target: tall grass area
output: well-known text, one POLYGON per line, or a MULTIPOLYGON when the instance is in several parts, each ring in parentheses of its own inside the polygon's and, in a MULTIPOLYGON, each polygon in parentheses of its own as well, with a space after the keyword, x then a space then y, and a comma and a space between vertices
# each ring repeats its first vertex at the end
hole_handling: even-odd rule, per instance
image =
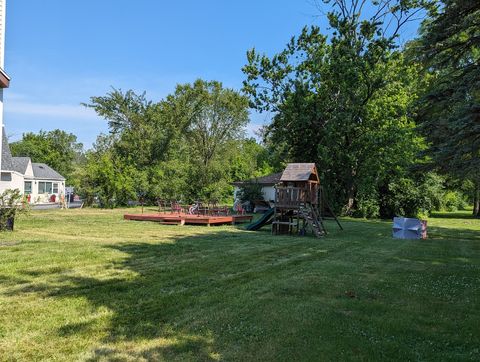
POLYGON ((332 222, 327 224, 330 233, 326 238, 273 236, 268 231, 248 232, 239 227, 165 226, 148 222, 123 221, 124 210, 85 210, 38 211, 17 221, 15 233, 0 233, 0 360, 122 361, 139 360, 268 360, 272 361, 313 360, 480 360, 480 221, 461 213, 439 214, 429 220, 429 239, 411 241, 391 239, 391 223, 377 221, 343 220, 345 230, 340 232, 332 222))

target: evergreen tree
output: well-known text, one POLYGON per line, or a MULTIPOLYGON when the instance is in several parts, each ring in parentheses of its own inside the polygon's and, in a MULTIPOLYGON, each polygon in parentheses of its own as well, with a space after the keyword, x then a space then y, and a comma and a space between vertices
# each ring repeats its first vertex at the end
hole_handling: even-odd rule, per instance
POLYGON ((422 130, 430 145, 427 154, 431 157, 432 165, 443 172, 471 180, 474 184, 474 215, 480 216, 480 84, 480 2, 468 0, 445 0, 437 8, 431 11, 429 19, 425 22, 417 50, 426 67, 426 71, 432 75, 432 82, 421 103, 421 109, 418 118, 422 130))

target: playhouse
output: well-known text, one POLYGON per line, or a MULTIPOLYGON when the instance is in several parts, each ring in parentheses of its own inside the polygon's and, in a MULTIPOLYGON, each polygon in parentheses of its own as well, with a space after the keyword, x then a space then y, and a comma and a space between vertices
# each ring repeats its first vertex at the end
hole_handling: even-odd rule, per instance
POLYGON ((309 228, 315 236, 319 237, 325 235, 325 228, 322 221, 318 207, 319 205, 319 188, 320 182, 317 169, 314 163, 290 163, 284 170, 280 179, 280 183, 276 185, 275 192, 275 204, 273 212, 272 233, 277 234, 281 233, 298 234, 304 234, 309 228))
POLYGON ((272 224, 272 234, 293 234, 306 235, 309 231, 318 237, 326 235, 326 229, 323 221, 328 218, 336 221, 340 229, 343 229, 335 214, 326 201, 324 192, 321 187, 318 172, 314 163, 291 163, 286 166, 274 188, 275 192, 274 203, 274 207, 269 210, 257 221, 247 226, 247 230, 256 231, 266 225, 272 224))

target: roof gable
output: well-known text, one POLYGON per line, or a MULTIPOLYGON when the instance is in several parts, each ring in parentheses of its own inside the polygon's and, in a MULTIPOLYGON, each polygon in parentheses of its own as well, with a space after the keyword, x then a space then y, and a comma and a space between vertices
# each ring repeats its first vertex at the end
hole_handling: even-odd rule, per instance
POLYGON ((30 162, 30 158, 28 157, 13 157, 11 158, 12 164, 12 170, 17 172, 23 175, 25 175, 30 162))
POLYGON ((282 177, 281 175, 280 181, 284 182, 293 181, 309 181, 317 183, 319 182, 318 172, 314 163, 289 163, 283 172, 282 177))

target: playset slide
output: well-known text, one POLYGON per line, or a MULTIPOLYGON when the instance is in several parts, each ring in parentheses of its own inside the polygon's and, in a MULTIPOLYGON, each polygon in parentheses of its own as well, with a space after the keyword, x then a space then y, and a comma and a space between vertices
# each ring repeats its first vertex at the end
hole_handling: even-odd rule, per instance
POLYGON ((272 208, 271 208, 258 220, 256 222, 249 224, 246 228, 247 230, 252 231, 256 231, 263 227, 264 226, 270 224, 273 220, 274 213, 274 209, 272 208))

